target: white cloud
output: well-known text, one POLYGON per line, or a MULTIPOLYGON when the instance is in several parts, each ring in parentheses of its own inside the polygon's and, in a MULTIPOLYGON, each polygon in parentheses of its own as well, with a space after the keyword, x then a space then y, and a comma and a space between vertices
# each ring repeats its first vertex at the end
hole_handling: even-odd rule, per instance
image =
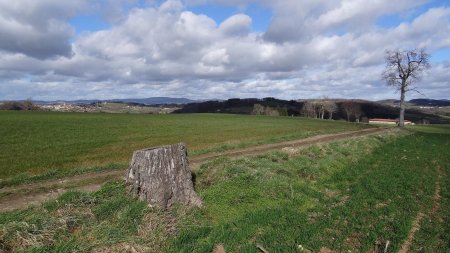
POLYGON ((177 0, 168 0, 165 2, 163 2, 159 8, 160 11, 163 12, 179 12, 183 10, 184 8, 184 6, 182 2, 177 0))
MULTIPOLYGON (((68 2, 44 0, 26 6, 21 0, 5 9, 0 8, 0 33, 10 37, 0 36, 0 92, 6 98, 20 98, 33 97, 39 99, 74 98, 94 98, 150 96, 181 96, 197 98, 258 97, 272 96, 284 98, 317 97, 358 97, 378 99, 395 96, 382 82, 380 76, 383 66, 384 49, 426 47, 431 53, 450 46, 450 9, 445 7, 430 9, 410 22, 405 22, 393 28, 377 27, 376 20, 384 15, 406 12, 415 7, 407 5, 411 1, 401 0, 393 10, 388 1, 382 0, 369 4, 353 0, 339 2, 322 0, 298 1, 294 0, 278 1, 263 0, 263 4, 273 10, 274 17, 267 31, 262 33, 251 31, 252 18, 245 14, 235 14, 218 25, 211 17, 188 12, 185 7, 193 2, 171 0, 160 4, 150 3, 144 8, 133 8, 114 22, 110 29, 82 34, 75 38, 67 20, 87 6, 68 2)), ((429 97, 438 96, 449 90, 450 65, 439 63, 418 85, 429 97)), ((254 1, 237 0, 221 4, 246 5, 254 1)), ((112 1, 121 6, 128 0, 112 1)), ((7 2, 0 0, 0 7, 5 7, 7 2)))
POLYGON ((226 65, 230 63, 230 57, 228 53, 226 48, 221 48, 207 53, 202 57, 195 72, 201 75, 204 74, 204 75, 215 74, 224 74, 222 73, 226 71, 226 65))
POLYGON ((221 23, 219 28, 225 35, 232 36, 244 36, 249 34, 250 33, 252 20, 250 17, 244 14, 238 14, 230 17, 226 20, 221 23))
POLYGON ((70 1, 48 0, 33 1, 19 0, 12 1, 4 0, 0 0, 0 52, 19 53, 32 57, 43 59, 58 56, 71 56, 71 47, 70 40, 73 35, 73 30, 67 23, 68 20, 86 7, 86 1, 70 1))
POLYGON ((362 0, 345 0, 340 2, 340 4, 337 8, 333 8, 320 15, 317 21, 317 27, 320 29, 328 29, 340 26, 347 26, 351 28, 364 31, 366 29, 375 25, 375 21, 380 17, 384 15, 403 12, 403 11, 411 9, 427 2, 427 0, 409 1, 411 0, 397 0, 393 5, 391 0, 378 0, 369 2, 362 0))

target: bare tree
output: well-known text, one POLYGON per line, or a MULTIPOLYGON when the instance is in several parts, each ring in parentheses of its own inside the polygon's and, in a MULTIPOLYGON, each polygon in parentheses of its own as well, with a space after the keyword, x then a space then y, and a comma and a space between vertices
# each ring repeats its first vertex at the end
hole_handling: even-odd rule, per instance
MULTIPOLYGON (((325 115, 326 112, 330 112, 327 108, 327 103, 333 101, 328 101, 324 99, 320 99, 322 100, 310 101, 305 101, 303 106, 302 109, 302 114, 307 117, 317 118, 320 119, 324 119, 325 115)), ((335 112, 337 108, 332 111, 335 112)))
POLYGON ((313 103, 309 101, 305 101, 303 106, 302 109, 302 114, 307 117, 314 117, 315 111, 313 103))
POLYGON ((335 102, 330 100, 324 102, 324 109, 328 114, 329 119, 331 120, 334 112, 336 112, 338 108, 335 102))
POLYGON ((321 100, 323 101, 319 101, 315 102, 315 106, 318 113, 318 118, 324 119, 325 109, 325 101, 321 100))
POLYGON ((26 99, 22 104, 24 109, 25 110, 32 110, 36 109, 36 107, 33 102, 31 98, 26 99))
POLYGON ((352 111, 354 116, 355 116, 355 120, 358 124, 360 121, 360 119, 363 114, 363 112, 361 108, 361 104, 357 103, 354 103, 354 105, 352 109, 354 110, 352 111))
POLYGON ((254 104, 254 105, 252 113, 254 115, 264 115, 265 107, 260 104, 254 104))
POLYGON ((362 114, 362 111, 360 103, 357 102, 352 100, 348 100, 350 101, 345 101, 341 103, 341 106, 345 112, 347 119, 347 121, 351 121, 349 120, 353 117, 355 117, 355 122, 359 122, 359 119, 362 114))
POLYGON ((403 51, 398 50, 394 51, 386 51, 385 62, 386 60, 386 68, 382 75, 383 78, 389 86, 395 86, 400 92, 400 105, 399 126, 404 127, 405 98, 406 91, 415 90, 415 88, 411 86, 414 82, 420 78, 425 69, 429 68, 429 54, 426 53, 424 49, 416 49, 403 51))
POLYGON ((31 98, 26 99, 28 100, 22 101, 7 101, 1 104, 0 105, 0 110, 35 110, 39 108, 32 102, 31 98))
POLYGON ((345 113, 347 118, 347 121, 350 121, 350 117, 352 114, 352 102, 348 101, 346 101, 341 103, 341 106, 345 113))

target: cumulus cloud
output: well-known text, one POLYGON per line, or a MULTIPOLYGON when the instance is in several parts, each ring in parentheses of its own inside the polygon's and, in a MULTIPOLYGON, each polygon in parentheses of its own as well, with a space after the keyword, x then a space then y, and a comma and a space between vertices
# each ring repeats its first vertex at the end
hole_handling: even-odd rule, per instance
POLYGON ((20 53, 32 57, 43 59, 56 56, 71 56, 71 47, 70 40, 73 35, 73 29, 67 24, 67 20, 74 16, 76 13, 86 7, 86 1, 70 1, 48 0, 32 1, 20 0, 14 1, 0 0, 0 50, 12 53, 20 53))
POLYGON ((266 5, 273 7, 275 15, 265 35, 265 39, 281 43, 288 41, 310 40, 318 35, 327 34, 335 35, 349 32, 354 33, 364 33, 372 29, 376 26, 377 19, 386 15, 395 14, 403 14, 429 1, 421 0, 412 2, 408 0, 399 0, 393 5, 390 0, 380 0, 369 3, 363 0, 354 0, 332 1, 320 0, 302 1, 300 2, 295 0, 277 1, 266 0, 266 5))
POLYGON ((248 16, 243 14, 239 14, 230 17, 221 24, 220 25, 219 29, 226 35, 233 36, 244 36, 249 34, 251 29, 251 25, 252 19, 248 16))
POLYGON ((374 1, 369 4, 365 1, 357 0, 345 0, 340 2, 340 5, 327 11, 320 15, 315 26, 319 29, 326 29, 335 28, 341 26, 346 26, 352 28, 355 30, 361 31, 375 25, 375 21, 381 16, 396 13, 400 13, 406 10, 408 10, 428 2, 425 0, 412 1, 406 0, 399 0, 392 4, 390 0, 382 0, 374 1))
MULTIPOLYGON (((385 0, 370 4, 360 0, 333 1, 319 0, 300 1, 294 0, 277 1, 265 0, 258 2, 273 10, 274 16, 266 32, 251 32, 252 17, 244 13, 234 14, 218 24, 212 17, 191 12, 185 7, 191 4, 203 4, 204 0, 191 0, 185 1, 171 0, 158 4, 152 1, 142 6, 135 5, 113 22, 110 29, 80 34, 76 37, 67 21, 81 10, 93 10, 82 1, 72 2, 49 0, 36 1, 30 4, 18 1, 8 5, 6 1, 0 0, 0 90, 5 99, 33 97, 43 99, 72 98, 101 98, 147 96, 185 96, 193 98, 259 97, 270 96, 285 98, 318 97, 322 96, 339 97, 387 98, 392 96, 392 91, 388 90, 380 79, 385 49, 425 47, 432 53, 437 50, 450 47, 450 7, 431 8, 413 19, 389 28, 377 27, 377 20, 383 16, 411 11, 425 2, 400 0, 394 8, 385 0)), ((441 95, 443 90, 448 91, 448 75, 450 66, 441 62, 417 85, 432 97, 441 95)), ((218 1, 219 4, 230 4, 243 6, 256 3, 252 0, 218 1)), ((120 6, 132 3, 132 0, 107 0, 120 6)))

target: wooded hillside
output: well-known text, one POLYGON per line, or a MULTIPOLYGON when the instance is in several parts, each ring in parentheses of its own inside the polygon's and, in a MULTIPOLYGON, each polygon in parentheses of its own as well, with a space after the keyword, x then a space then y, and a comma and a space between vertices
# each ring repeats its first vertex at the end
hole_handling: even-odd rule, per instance
MULTIPOLYGON (((370 118, 383 118, 394 119, 398 118, 398 113, 399 109, 395 107, 375 102, 362 100, 341 100, 337 99, 319 100, 302 100, 296 101, 292 100, 288 101, 269 97, 269 98, 258 99, 254 98, 242 99, 235 98, 223 101, 209 101, 197 103, 191 103, 186 105, 181 109, 175 111, 175 113, 220 113, 243 114, 256 114, 261 115, 265 111, 272 112, 265 115, 279 116, 302 116, 328 119, 330 117, 335 120, 342 120, 366 122, 370 118), (336 107, 332 113, 328 112, 323 103, 333 103, 336 107)), ((422 112, 417 109, 406 109, 405 118, 415 123, 449 124, 450 120, 441 116, 422 112)))

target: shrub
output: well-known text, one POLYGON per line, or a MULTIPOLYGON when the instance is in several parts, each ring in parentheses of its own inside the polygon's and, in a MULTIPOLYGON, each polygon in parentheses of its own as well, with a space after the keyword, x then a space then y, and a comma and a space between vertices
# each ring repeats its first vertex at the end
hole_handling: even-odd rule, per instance
POLYGON ((21 102, 19 101, 7 101, 2 104, 0 104, 0 110, 33 110, 37 109, 37 108, 30 99, 28 99, 26 100, 21 102))

